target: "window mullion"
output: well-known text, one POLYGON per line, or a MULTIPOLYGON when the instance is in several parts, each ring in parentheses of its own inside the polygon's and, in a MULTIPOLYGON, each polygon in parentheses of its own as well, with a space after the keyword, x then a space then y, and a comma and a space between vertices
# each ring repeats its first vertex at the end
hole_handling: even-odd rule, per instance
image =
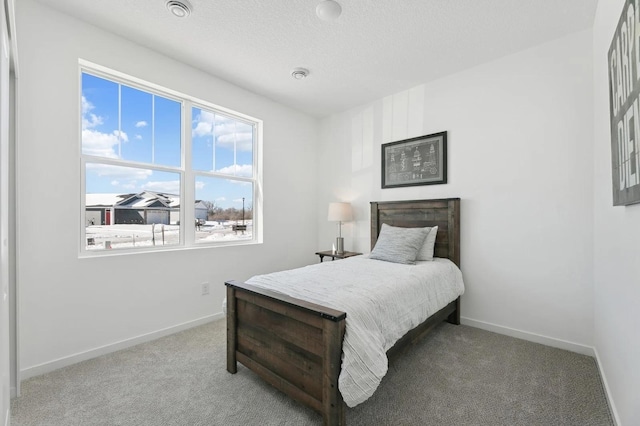
POLYGON ((237 121, 234 121, 234 149, 233 153, 234 175, 237 176, 238 174, 237 153, 237 121))
POLYGON ((181 194, 181 223, 183 240, 183 244, 190 246, 194 244, 195 240, 195 178, 192 167, 192 133, 191 129, 192 115, 192 102, 187 100, 183 102, 182 125, 182 138, 183 142, 182 151, 183 160, 182 165, 183 169, 182 174, 181 185, 182 189, 181 194))
POLYGON ((122 85, 118 83, 118 140, 118 158, 122 159, 122 127, 121 123, 122 119, 122 85))
POLYGON ((216 115, 214 112, 213 116, 212 133, 212 168, 211 172, 216 170, 216 115))
POLYGON ((152 101, 151 122, 152 120, 151 127, 151 157, 152 157, 151 161, 154 165, 155 163, 155 102, 156 96, 152 94, 152 101))

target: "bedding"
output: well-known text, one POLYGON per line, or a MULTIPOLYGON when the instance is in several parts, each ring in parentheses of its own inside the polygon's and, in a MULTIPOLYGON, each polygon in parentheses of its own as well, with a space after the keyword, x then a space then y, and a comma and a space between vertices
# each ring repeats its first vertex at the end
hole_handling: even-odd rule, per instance
POLYGON ((433 260, 434 256, 435 243, 437 235, 438 230, 438 226, 433 226, 435 227, 425 228, 430 230, 424 242, 417 255, 416 260, 421 261, 429 261, 433 260))
POLYGON ((379 237, 370 255, 370 258, 394 263, 415 264, 416 257, 430 231, 430 228, 411 228, 397 227, 383 224, 381 228, 379 237))
POLYGON ((351 408, 370 398, 387 372, 388 362, 386 353, 402 336, 462 294, 464 290, 462 275, 457 266, 448 259, 436 258, 432 261, 420 261, 413 265, 394 263, 372 259, 365 255, 332 262, 326 262, 296 269, 256 276, 246 282, 251 285, 346 312, 346 329, 343 345, 342 366, 338 382, 339 389, 346 404, 351 408))

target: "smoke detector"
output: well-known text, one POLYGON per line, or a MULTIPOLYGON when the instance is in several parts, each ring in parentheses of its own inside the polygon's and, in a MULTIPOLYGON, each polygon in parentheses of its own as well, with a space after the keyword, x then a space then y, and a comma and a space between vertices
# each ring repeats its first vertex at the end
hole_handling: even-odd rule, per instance
POLYGON ((167 0, 166 5, 167 9, 175 16, 180 18, 184 18, 189 16, 191 12, 191 8, 188 2, 185 0, 177 1, 179 0, 167 0))
POLYGON ((301 80, 307 77, 309 73, 308 69, 297 67, 299 68, 295 68, 291 71, 291 75, 294 79, 298 80, 301 80))
POLYGON ((339 3, 333 0, 323 0, 317 5, 316 10, 317 15, 321 20, 328 21, 336 20, 340 16, 342 12, 342 8, 339 3))

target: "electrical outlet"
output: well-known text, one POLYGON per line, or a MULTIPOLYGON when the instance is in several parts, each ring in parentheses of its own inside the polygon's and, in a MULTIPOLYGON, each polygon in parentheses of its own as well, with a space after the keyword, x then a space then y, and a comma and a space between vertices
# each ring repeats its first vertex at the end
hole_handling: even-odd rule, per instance
POLYGON ((202 295, 208 295, 209 293, 209 283, 207 282, 203 282, 201 286, 202 291, 202 295))

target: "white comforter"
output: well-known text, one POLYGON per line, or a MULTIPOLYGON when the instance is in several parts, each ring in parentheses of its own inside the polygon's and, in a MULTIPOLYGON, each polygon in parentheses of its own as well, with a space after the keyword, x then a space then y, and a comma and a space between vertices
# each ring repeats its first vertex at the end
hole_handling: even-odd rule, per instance
POLYGON ((351 408, 370 398, 387 372, 388 364, 386 353, 404 334, 455 299, 464 292, 462 273, 451 260, 437 258, 432 261, 419 262, 415 265, 405 265, 369 259, 365 256, 357 256, 338 261, 320 263, 302 268, 252 277, 247 283, 346 312, 346 329, 343 344, 342 368, 339 378, 339 388, 346 404, 351 408))

